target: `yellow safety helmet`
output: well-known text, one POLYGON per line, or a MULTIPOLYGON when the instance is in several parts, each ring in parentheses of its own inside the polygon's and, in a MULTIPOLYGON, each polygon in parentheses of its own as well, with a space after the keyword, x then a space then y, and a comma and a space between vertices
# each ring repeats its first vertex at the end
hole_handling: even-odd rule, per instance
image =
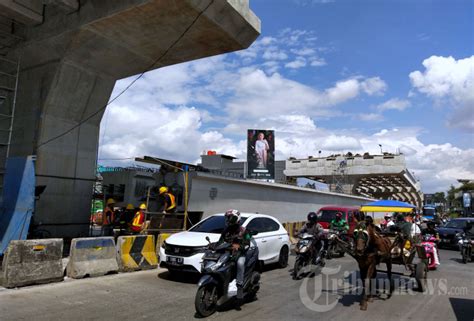
POLYGON ((133 210, 134 208, 134 206, 133 205, 129 203, 128 205, 127 203, 126 209, 129 210, 133 210))
POLYGON ((164 192, 168 192, 168 188, 165 186, 163 186, 159 188, 159 194, 166 193, 164 192))
POLYGON ((142 203, 139 207, 139 209, 144 210, 146 210, 147 209, 146 204, 142 203))
POLYGON ((113 198, 109 198, 107 201, 107 205, 114 204, 116 203, 114 199, 113 198))

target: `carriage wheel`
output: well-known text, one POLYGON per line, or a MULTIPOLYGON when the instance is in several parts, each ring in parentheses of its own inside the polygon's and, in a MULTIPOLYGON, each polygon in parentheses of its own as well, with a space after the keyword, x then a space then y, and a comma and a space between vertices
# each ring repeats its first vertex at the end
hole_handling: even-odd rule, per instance
POLYGON ((427 267, 425 262, 421 262, 416 265, 415 272, 415 278, 417 282, 417 289, 415 289, 419 292, 425 292, 426 288, 427 280, 427 267))

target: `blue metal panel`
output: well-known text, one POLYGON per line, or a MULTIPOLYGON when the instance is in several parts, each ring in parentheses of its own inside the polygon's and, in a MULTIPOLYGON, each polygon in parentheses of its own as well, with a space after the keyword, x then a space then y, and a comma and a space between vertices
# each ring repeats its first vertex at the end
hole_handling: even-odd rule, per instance
POLYGON ((12 157, 7 160, 3 191, 3 200, 0 210, 0 255, 4 255, 3 254, 11 240, 19 240, 26 239, 32 215, 34 210, 35 194, 35 156, 29 156, 27 157, 12 157))

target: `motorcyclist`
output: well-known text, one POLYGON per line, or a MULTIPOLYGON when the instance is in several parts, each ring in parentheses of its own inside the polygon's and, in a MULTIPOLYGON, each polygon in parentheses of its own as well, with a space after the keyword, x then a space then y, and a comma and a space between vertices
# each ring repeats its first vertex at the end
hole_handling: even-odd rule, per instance
MULTIPOLYGON (((324 246, 324 251, 327 251, 327 245, 324 241, 321 236, 322 236, 324 230, 322 226, 317 222, 317 215, 314 211, 307 214, 307 221, 306 223, 299 232, 298 235, 307 234, 311 235, 316 239, 313 243, 312 253, 315 254, 320 246, 324 246)), ((321 264, 324 265, 324 254, 320 259, 321 264)), ((313 255, 313 260, 317 259, 316 255, 313 255)))
POLYGON ((467 237, 473 238, 474 236, 474 223, 472 222, 467 222, 465 228, 464 226, 463 230, 467 237))
POLYGON ((245 272, 246 260, 251 258, 251 255, 255 255, 255 251, 247 250, 251 242, 251 236, 240 223, 240 211, 233 209, 229 209, 225 214, 225 222, 226 226, 221 235, 219 242, 224 242, 232 244, 232 251, 237 263, 237 273, 236 277, 237 293, 237 304, 239 307, 243 299, 243 289, 245 272))
MULTIPOLYGON (((435 228, 436 225, 435 222, 431 221, 430 220, 427 224, 427 228, 422 230, 421 232, 423 236, 427 235, 431 235, 436 239, 436 243, 438 243, 440 239, 440 238, 439 234, 435 228)), ((439 258, 437 247, 434 247, 434 260, 436 265, 440 265, 439 258)))
POLYGON ((347 220, 342 219, 343 215, 341 212, 337 212, 335 217, 336 218, 332 220, 330 224, 330 229, 333 230, 342 232, 346 232, 349 230, 349 226, 346 221, 347 220))
POLYGON ((384 215, 384 219, 380 224, 382 230, 388 230, 389 228, 395 224, 392 219, 392 216, 388 213, 384 215))
POLYGON ((441 240, 439 234, 435 228, 436 225, 435 222, 431 221, 430 220, 427 224, 427 228, 422 230, 422 234, 423 236, 427 235, 431 235, 436 238, 437 241, 441 240))

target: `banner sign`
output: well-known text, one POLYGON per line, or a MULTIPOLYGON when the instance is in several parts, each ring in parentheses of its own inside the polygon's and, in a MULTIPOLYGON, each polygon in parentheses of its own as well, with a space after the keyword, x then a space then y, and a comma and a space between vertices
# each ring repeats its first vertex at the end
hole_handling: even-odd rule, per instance
POLYGON ((471 205, 471 197, 470 193, 463 193, 463 204, 465 208, 469 208, 471 205))
POLYGON ((275 149, 275 138, 273 130, 255 130, 249 129, 248 132, 247 161, 247 177, 255 179, 273 180, 275 177, 275 159, 274 155, 275 149))

